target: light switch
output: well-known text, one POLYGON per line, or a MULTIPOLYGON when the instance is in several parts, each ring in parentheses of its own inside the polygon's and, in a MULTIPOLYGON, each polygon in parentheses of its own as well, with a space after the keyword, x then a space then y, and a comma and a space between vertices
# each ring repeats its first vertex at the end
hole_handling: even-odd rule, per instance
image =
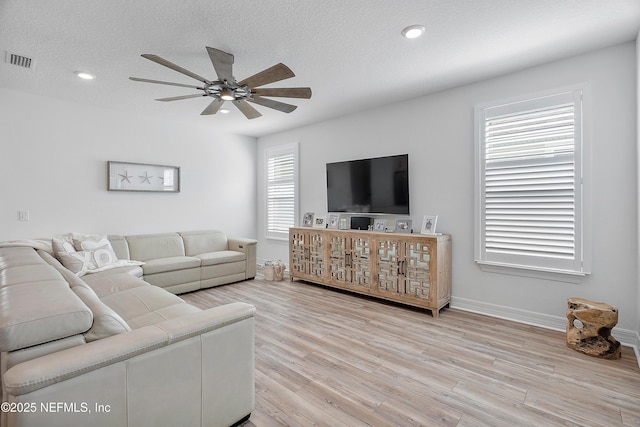
POLYGON ((29 221, 29 218, 30 214, 28 210, 22 210, 20 211, 19 212, 19 221, 29 221))

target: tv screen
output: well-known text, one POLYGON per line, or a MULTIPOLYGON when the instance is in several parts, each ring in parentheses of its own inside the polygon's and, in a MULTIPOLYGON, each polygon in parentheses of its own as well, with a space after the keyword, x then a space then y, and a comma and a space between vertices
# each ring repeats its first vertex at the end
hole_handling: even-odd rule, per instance
POLYGON ((409 195, 408 154, 331 163, 326 164, 328 212, 369 213, 400 214, 409 215, 409 195))

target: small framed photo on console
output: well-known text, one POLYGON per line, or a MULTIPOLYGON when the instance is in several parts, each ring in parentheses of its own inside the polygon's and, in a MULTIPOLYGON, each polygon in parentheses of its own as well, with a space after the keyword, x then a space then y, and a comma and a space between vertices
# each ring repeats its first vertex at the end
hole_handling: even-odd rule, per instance
POLYGON ((434 235, 436 231, 436 225, 437 223, 438 215, 425 215, 423 219, 421 234, 430 235, 434 235))
POLYGON ((395 230, 396 233, 402 233, 407 234, 411 233, 412 227, 412 220, 410 219, 396 219, 395 230))
POLYGON ((312 227, 314 224, 314 213, 312 212, 308 212, 304 214, 303 219, 302 225, 305 227, 312 227))
POLYGON ((339 223, 339 218, 340 218, 339 214, 329 214, 328 225, 326 226, 330 229, 338 229, 339 223))
POLYGON ((315 218, 313 222, 313 227, 316 228, 326 228, 326 216, 315 216, 315 218))
POLYGON ((385 232, 386 222, 384 219, 375 219, 374 221, 374 225, 373 227, 374 231, 379 232, 385 232))

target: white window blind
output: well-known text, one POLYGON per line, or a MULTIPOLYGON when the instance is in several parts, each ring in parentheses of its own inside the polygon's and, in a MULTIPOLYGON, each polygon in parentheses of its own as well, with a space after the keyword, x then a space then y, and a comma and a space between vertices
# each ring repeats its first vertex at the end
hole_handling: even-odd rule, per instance
POLYGON ((582 133, 582 92, 578 90, 529 100, 483 108, 479 113, 479 198, 479 244, 476 251, 476 261, 516 267, 564 272, 583 272, 582 201, 582 176, 581 155, 582 133))
POLYGON ((266 155, 266 211, 267 215, 266 223, 267 238, 288 239, 289 228, 295 226, 295 220, 297 216, 297 168, 298 154, 297 145, 288 145, 288 146, 267 150, 266 155))

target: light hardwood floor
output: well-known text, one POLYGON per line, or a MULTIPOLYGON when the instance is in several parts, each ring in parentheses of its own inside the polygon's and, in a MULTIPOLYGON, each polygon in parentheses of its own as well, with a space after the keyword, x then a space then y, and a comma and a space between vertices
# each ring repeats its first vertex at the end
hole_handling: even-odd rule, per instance
POLYGON ((187 302, 205 308, 235 301, 243 301, 256 305, 256 408, 246 426, 427 426, 640 426, 640 371, 632 349, 624 346, 620 360, 602 360, 583 355, 566 347, 564 333, 544 329, 452 309, 444 309, 436 320, 428 312, 392 304, 301 282, 253 280, 181 295, 187 302))

